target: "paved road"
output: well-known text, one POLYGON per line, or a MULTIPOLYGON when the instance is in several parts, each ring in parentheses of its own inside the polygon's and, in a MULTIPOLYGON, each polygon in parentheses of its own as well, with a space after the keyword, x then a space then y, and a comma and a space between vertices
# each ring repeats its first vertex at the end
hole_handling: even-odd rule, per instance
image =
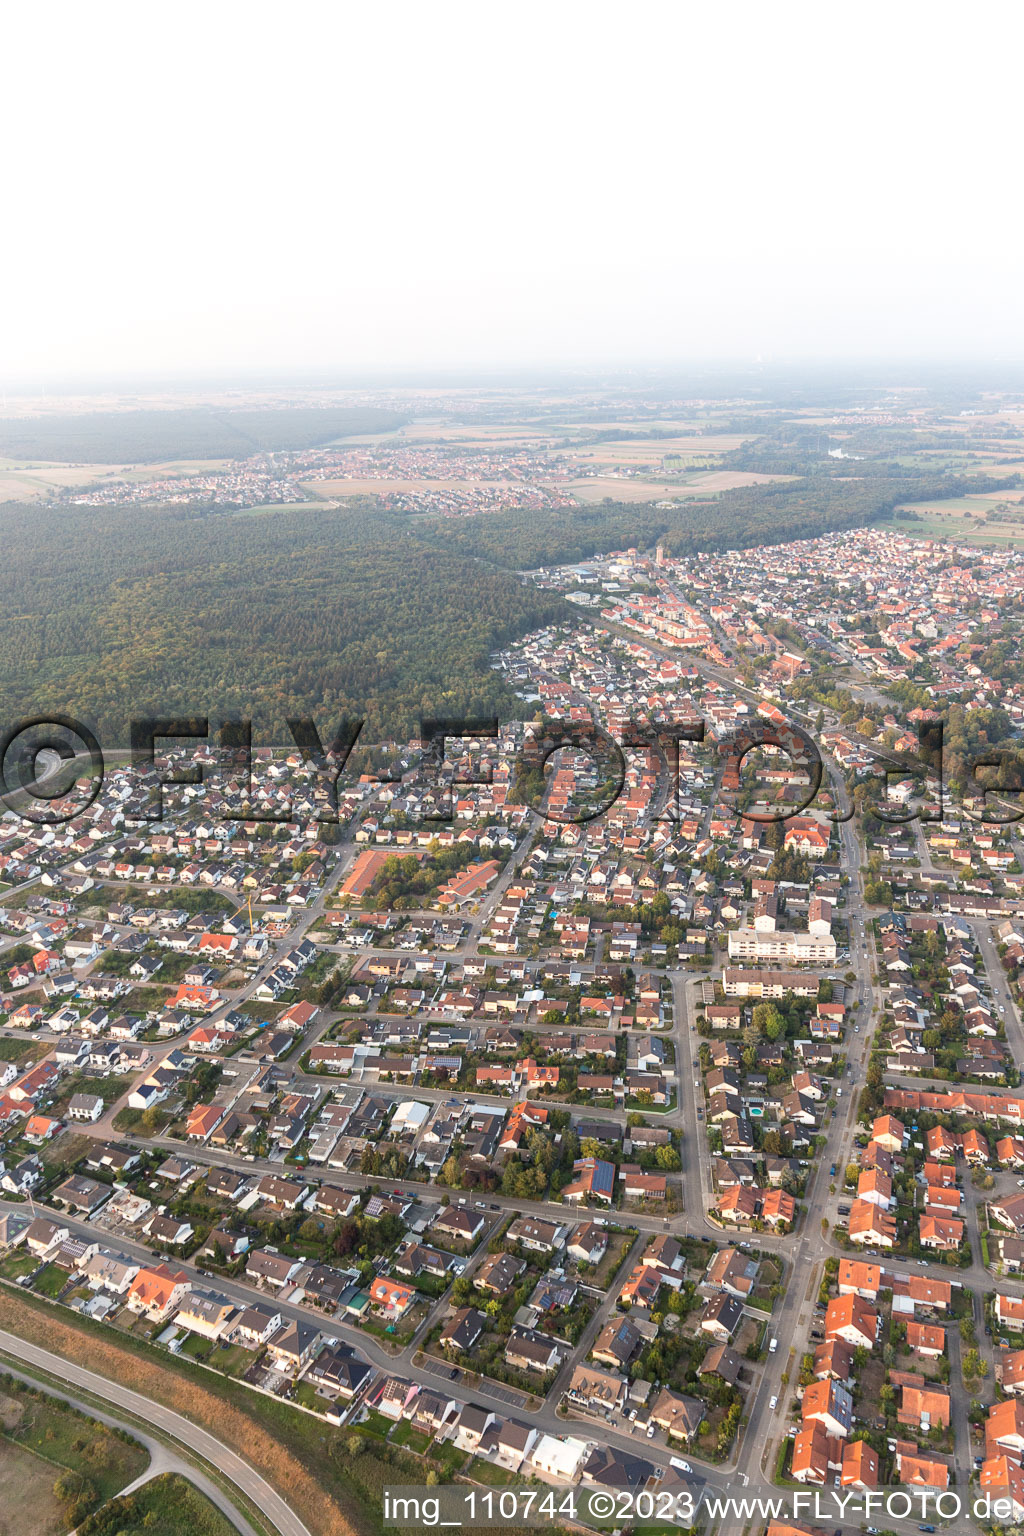
MULTIPOLYGON (((825 1126, 826 1144, 805 1194, 809 1213, 795 1236, 780 1239, 758 1234, 758 1247, 780 1252, 789 1266, 786 1293, 770 1325, 780 1344, 749 1395, 749 1421, 732 1463, 711 1475, 716 1481, 741 1468, 755 1478, 762 1463, 768 1468, 771 1444, 787 1423, 781 1378, 802 1348, 824 1257, 837 1251, 818 1223, 826 1208, 829 1162, 845 1163, 855 1130, 858 1081, 869 1049, 871 1003, 870 972, 873 956, 862 948, 867 919, 859 869, 862 853, 850 821, 839 830, 842 863, 850 879, 847 903, 852 966, 858 976, 846 1050, 852 1076, 843 1080, 844 1093, 825 1126), (780 1410, 769 1409, 769 1396, 779 1396, 780 1410)), ((696 1040, 692 1033, 688 973, 671 972, 675 1008, 671 1035, 676 1047, 678 1090, 675 1105, 655 1122, 683 1129, 683 1183, 686 1218, 672 1218, 672 1230, 729 1237, 705 1215, 713 1197, 705 1124, 697 1121, 693 1084, 697 1075, 696 1040)), ((322 915, 329 891, 335 886, 347 861, 340 857, 315 902, 301 913, 299 930, 288 935, 241 992, 224 1001, 213 1018, 250 996, 282 951, 298 942, 322 915)), ((536 824, 480 907, 453 958, 475 952, 483 928, 538 829, 536 824)), ((410 1349, 390 1356, 363 1332, 332 1319, 324 1327, 333 1333, 348 1334, 366 1356, 385 1369, 414 1371, 410 1349)), ((664 1449, 601 1425, 600 1440, 665 1461, 664 1449)), ((247 1164, 236 1155, 217 1153, 206 1147, 197 1150, 204 1161, 222 1163, 250 1172, 280 1165, 247 1164)), ((699 669, 752 701, 759 697, 724 670, 701 661, 699 669)), ((552 1215, 552 1206, 543 1202, 508 1202, 499 1196, 492 1199, 501 1208, 552 1215)), ((565 1425, 547 1405, 532 1417, 538 1427, 564 1433, 565 1425)), ((665 1230, 665 1217, 632 1215, 626 1218, 643 1232, 665 1230)), ((846 796, 841 774, 830 760, 825 764, 833 793, 845 808, 846 796)), ((237 1300, 252 1300, 252 1287, 217 1280, 217 1288, 237 1300)), ((371 1182, 402 1187, 411 1195, 423 1195, 424 1185, 359 1177, 354 1187, 371 1182)), ((470 1394, 499 1413, 507 1412, 507 1403, 485 1389, 470 1394)), ((451 1091, 416 1088, 411 1090, 416 1097, 449 1099, 451 1091)), ((281 1307, 286 1316, 310 1316, 308 1309, 281 1307)), ((328 1172, 330 1182, 352 1187, 352 1181, 328 1172)), ((958 1271, 958 1278, 970 1282, 973 1271, 958 1271)), ((705 809, 705 825, 715 800, 713 795, 705 809)), ((115 1239, 116 1245, 129 1250, 136 1245, 115 1239)), ((340 1086, 318 1077, 318 1086, 340 1086)), ((948 1277, 948 1268, 939 1265, 934 1271, 948 1277)), ((507 1108, 508 1099, 495 1097, 495 1103, 507 1108)), ((991 1278, 979 1270, 980 1279, 991 1286, 991 1278)), ((597 1116, 603 1112, 588 1107, 586 1113, 597 1116)), ((645 640, 654 653, 662 648, 645 640)), ((181 1143, 168 1143, 181 1153, 181 1143)))
MULTIPOLYGON (((187 1446, 214 1466, 252 1501, 283 1536, 310 1536, 309 1530, 267 1481, 240 1456, 205 1430, 159 1403, 0 1329, 0 1347, 16 1358, 53 1372, 59 1377, 121 1407, 187 1446)), ((253 1528, 242 1524, 230 1505, 232 1522, 241 1529, 251 1533, 253 1528)), ((182 1474, 198 1482, 191 1470, 185 1467, 182 1474)))
MULTIPOLYGON (((18 1368, 16 1364, 4 1359, 3 1366, 5 1373, 71 1405, 83 1414, 114 1428, 124 1430, 145 1447, 150 1456, 149 1465, 140 1476, 121 1490, 119 1497, 125 1497, 155 1478, 168 1473, 176 1474, 186 1479, 208 1498, 243 1536, 257 1536, 256 1532, 220 1486, 192 1464, 179 1456, 161 1440, 148 1435, 136 1425, 108 1413, 18 1368)), ((17 1360, 26 1361, 32 1358, 33 1347, 9 1334, 0 1334, 0 1346, 10 1339, 15 1348, 12 1352, 17 1360)), ((34 1352, 53 1361, 62 1379, 71 1380, 68 1364, 61 1358, 40 1350, 34 1352)), ((115 1393, 114 1401, 124 1400, 115 1393)))
MULTIPOLYGON (((288 1303, 243 1281, 222 1277, 208 1278, 191 1262, 173 1259, 174 1266, 183 1270, 196 1288, 211 1288, 241 1306, 270 1301, 285 1321, 315 1321, 327 1337, 342 1338, 381 1371, 421 1380, 424 1370, 414 1362, 420 1345, 413 1339, 401 1352, 393 1353, 366 1331, 337 1317, 328 1317, 307 1306, 288 1303)), ((535 1410, 512 1402, 508 1389, 480 1377, 475 1383, 451 1383, 452 1394, 486 1407, 504 1419, 512 1411, 542 1432, 560 1436, 568 1432, 645 1457, 665 1469, 671 1453, 661 1437, 649 1443, 623 1427, 571 1417, 568 1421, 556 1413, 557 1401, 552 1394, 535 1410)), ((148 1257, 148 1249, 129 1239, 102 1233, 98 1228, 37 1203, 35 1210, 61 1222, 75 1236, 104 1244, 141 1262, 148 1257)), ((716 1491, 725 1493, 729 1486, 730 1466, 712 1468, 699 1467, 696 1485, 706 1483, 716 1491)), ((187 1433, 186 1442, 208 1457, 208 1452, 191 1438, 200 1432, 183 1420, 187 1433)), ((613 1313, 613 1300, 602 1306, 602 1323, 613 1313)), ((284 1536, 302 1532, 302 1526, 280 1527, 284 1536)), ((25 1209, 0 1201, 0 1211, 25 1209)), ((126 1394, 113 1398, 134 1409, 126 1394)), ((14 1340, 15 1351, 30 1348, 14 1340)), ((210 1458, 225 1471, 223 1463, 210 1458)), ((0 1332, 0 1348, 5 1336, 0 1332)), ((270 1515, 270 1507, 260 1504, 270 1515)))

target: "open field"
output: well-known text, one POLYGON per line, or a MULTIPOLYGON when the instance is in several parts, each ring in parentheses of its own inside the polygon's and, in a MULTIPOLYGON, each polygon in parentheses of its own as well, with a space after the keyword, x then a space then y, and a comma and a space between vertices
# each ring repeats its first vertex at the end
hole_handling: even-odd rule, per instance
POLYGON ((575 431, 580 433, 607 432, 642 432, 646 431, 676 434, 681 437, 691 440, 706 427, 713 431, 714 427, 710 419, 704 418, 679 419, 678 417, 642 416, 638 418, 625 417, 613 420, 587 421, 568 415, 560 424, 559 429, 563 431, 575 431))
POLYGON ((149 465, 140 468, 119 464, 67 464, 22 460, 0 457, 0 500, 33 500, 56 491, 96 485, 108 481, 140 482, 155 479, 175 479, 222 470, 229 460, 181 460, 149 465))
POLYGON ((6 1440, 0 1440, 0 1536, 63 1536, 67 1523, 61 1504, 52 1492, 57 1470, 28 1451, 15 1446, 6 1440))
POLYGON ((907 510, 916 513, 916 520, 904 522, 898 518, 892 526, 913 537, 955 540, 978 545, 1007 544, 1024 544, 1024 489, 1013 489, 939 501, 925 501, 906 504, 897 510, 907 510), (1012 517, 1009 511, 993 516, 999 507, 1012 508, 1012 517))
POLYGON ((45 1043, 4 1036, 0 1038, 0 1062, 24 1063, 25 1066, 47 1054, 49 1049, 45 1043))
POLYGON ((637 503, 667 499, 683 499, 693 495, 712 495, 756 484, 791 479, 787 476, 724 470, 708 470, 682 476, 678 479, 620 477, 613 474, 576 478, 568 482, 568 487, 577 500, 586 503, 599 502, 605 498, 628 503, 637 503))
POLYGON ((983 524, 969 523, 963 519, 927 516, 916 522, 897 522, 893 527, 910 537, 955 541, 967 545, 988 546, 996 544, 1020 545, 1024 548, 1024 522, 983 524))
POLYGON ((703 436, 655 437, 603 442, 576 446, 570 443, 564 450, 577 462, 600 464, 614 464, 661 463, 666 457, 703 460, 740 448, 749 438, 739 434, 719 435, 708 434, 703 436))
POLYGON ((487 424, 473 425, 454 424, 441 420, 420 419, 391 433, 373 438, 341 439, 346 447, 358 441, 382 441, 415 443, 434 442, 481 445, 493 443, 509 446, 519 442, 531 444, 556 438, 560 430, 553 425, 513 424, 505 426, 487 424))
POLYGON ((292 503, 285 503, 263 504, 237 510, 227 514, 234 518, 246 518, 272 514, 292 512, 304 507, 308 507, 309 503, 305 502, 296 502, 292 503))
MULTIPOLYGON (((955 520, 964 514, 975 515, 982 515, 991 509, 991 502, 980 496, 967 496, 937 501, 908 503, 897 510, 909 510, 924 515, 937 515, 948 516, 955 520)), ((1000 492, 1000 499, 1005 499, 1004 495, 1000 492)))
POLYGON ((726 470, 722 469, 704 472, 689 476, 686 482, 688 487, 709 493, 715 493, 759 484, 794 480, 794 476, 776 474, 726 470))
MULTIPOLYGON (((979 475, 1002 471, 1003 466, 997 462, 1002 455, 996 452, 988 453, 974 448, 970 452, 953 450, 945 451, 923 449, 916 453, 897 453, 887 457, 887 461, 903 468, 948 471, 969 476, 973 474, 979 475)), ((1014 472, 1008 468, 1007 473, 1014 472)))
POLYGON ((125 471, 117 470, 105 471, 96 478, 103 478, 110 476, 131 481, 140 481, 161 478, 178 478, 215 472, 227 469, 233 461, 222 459, 183 459, 129 468, 125 471))
POLYGON ((599 502, 607 498, 617 502, 630 503, 639 503, 686 496, 688 487, 677 482, 659 482, 607 475, 588 477, 573 480, 568 483, 568 488, 578 501, 585 503, 599 502))
POLYGON ((31 501, 59 490, 78 487, 93 483, 97 477, 92 467, 79 468, 63 466, 33 465, 20 468, 0 468, 0 500, 31 501))

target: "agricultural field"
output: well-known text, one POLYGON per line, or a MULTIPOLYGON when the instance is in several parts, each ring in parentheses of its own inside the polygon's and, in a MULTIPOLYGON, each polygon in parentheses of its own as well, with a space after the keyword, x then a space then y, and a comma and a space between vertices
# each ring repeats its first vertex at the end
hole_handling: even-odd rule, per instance
POLYGON ((576 499, 585 504, 597 503, 609 499, 622 503, 635 504, 671 498, 678 499, 685 493, 685 487, 680 483, 602 475, 583 478, 569 482, 569 487, 576 499))
POLYGON ((968 543, 982 545, 1024 543, 1024 489, 1009 489, 1003 491, 970 495, 944 501, 911 502, 896 510, 899 530, 913 537, 961 540, 968 543), (903 521, 899 516, 901 510, 912 514, 911 520, 903 521))
MULTIPOLYGON (((301 482, 302 492, 322 500, 369 498, 439 498, 457 494, 463 507, 475 497, 497 511, 504 496, 512 505, 526 487, 541 493, 588 506, 609 499, 629 505, 658 500, 719 493, 787 477, 719 467, 723 457, 749 441, 743 434, 701 433, 656 423, 656 433, 639 430, 637 423, 599 427, 569 419, 544 424, 471 426, 420 420, 386 436, 346 444, 351 453, 343 475, 323 474, 301 482)), ((406 510, 418 510, 414 501, 406 510)))
POLYGON ((100 485, 107 481, 145 482, 154 479, 170 480, 218 472, 225 469, 230 461, 222 459, 181 459, 140 467, 122 464, 74 464, 0 457, 0 502, 7 500, 29 501, 50 495, 55 491, 100 485))
POLYGON ((567 446, 574 459, 580 463, 636 465, 662 461, 667 458, 704 461, 710 458, 739 449, 748 439, 740 434, 690 434, 675 437, 661 436, 641 437, 567 446))
POLYGON ((43 497, 50 497, 55 491, 72 489, 93 483, 104 474, 120 478, 123 468, 119 466, 74 465, 42 462, 31 462, 0 458, 0 501, 33 501, 43 497))

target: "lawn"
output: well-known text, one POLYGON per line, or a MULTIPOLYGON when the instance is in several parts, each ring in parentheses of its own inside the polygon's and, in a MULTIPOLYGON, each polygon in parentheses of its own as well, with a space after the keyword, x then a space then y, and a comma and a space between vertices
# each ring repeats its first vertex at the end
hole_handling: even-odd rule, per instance
POLYGON ((124 1013, 144 1015, 152 1011, 160 1010, 168 1002, 169 994, 165 989, 155 986, 135 986, 125 997, 119 1005, 124 1013))
POLYGON ((398 1324, 389 1324, 379 1317, 364 1318, 361 1325, 364 1329, 394 1347, 396 1353, 411 1339, 427 1315, 427 1304, 416 1300, 403 1316, 398 1324))
POLYGON ((421 1453, 425 1452, 431 1440, 430 1435, 423 1431, 415 1429, 408 1420, 403 1420, 395 1429, 390 1438, 390 1443, 402 1446, 414 1452, 421 1453))
POLYGON ((175 1474, 165 1474, 144 1485, 134 1493, 113 1501, 79 1526, 77 1536, 150 1536, 180 1536, 185 1531, 191 1536, 234 1536, 234 1527, 209 1500, 184 1478, 175 1474))
POLYGON ((128 894, 125 898, 125 887, 119 882, 111 888, 122 892, 121 899, 133 899, 140 905, 160 909, 181 908, 193 915, 221 913, 230 914, 241 904, 208 887, 184 891, 179 888, 155 888, 151 885, 138 885, 128 888, 128 894))
POLYGON ((216 1348, 211 1355, 208 1363, 228 1376, 241 1377, 255 1359, 253 1351, 237 1345, 216 1348))
POLYGON ((155 1106, 146 1111, 141 1111, 126 1106, 117 1112, 113 1121, 114 1129, 121 1132, 132 1132, 138 1136, 144 1137, 161 1134, 172 1119, 172 1112, 155 1106))
POLYGON ((434 1458, 443 1463, 453 1472, 458 1472, 465 1463, 467 1454, 465 1451, 459 1449, 450 1441, 446 1441, 440 1444, 435 1444, 432 1454, 434 1458))
POLYGON ((295 1390, 294 1399, 302 1407, 313 1411, 320 1412, 324 1411, 326 1404, 325 1399, 319 1395, 313 1384, 308 1381, 300 1381, 295 1390))
POLYGON ((268 1023, 275 1019, 283 1009, 279 999, 272 1003, 253 1001, 238 1004, 237 1011, 257 1023, 268 1023))
POLYGON ((67 1283, 69 1277, 67 1273, 50 1263, 39 1275, 34 1284, 33 1289, 39 1293, 52 1299, 56 1299, 67 1283))
POLYGON ((0 1265, 0 1275, 10 1280, 16 1280, 22 1276, 30 1273, 38 1266, 38 1259, 26 1249, 18 1248, 8 1255, 0 1265))
POLYGON ((360 1433, 366 1433, 378 1437, 383 1440, 387 1439, 391 1432, 395 1421, 370 1408, 365 1419, 361 1419, 357 1427, 360 1433))
POLYGON ((493 1486, 503 1486, 517 1481, 517 1476, 507 1469, 495 1464, 475 1458, 470 1465, 467 1475, 475 1482, 493 1486))
POLYGON ((214 1349, 213 1341, 195 1332, 189 1332, 187 1336, 180 1344, 180 1354, 199 1361, 205 1361, 214 1349))

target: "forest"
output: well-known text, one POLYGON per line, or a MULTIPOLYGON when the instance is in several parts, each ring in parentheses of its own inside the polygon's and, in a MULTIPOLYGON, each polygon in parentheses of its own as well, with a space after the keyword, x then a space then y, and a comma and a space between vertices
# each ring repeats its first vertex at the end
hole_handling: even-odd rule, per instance
POLYGON ((155 714, 237 714, 252 719, 254 745, 287 742, 286 715, 312 715, 324 736, 342 713, 366 719, 362 740, 411 736, 424 715, 516 716, 526 709, 489 665, 490 651, 529 629, 566 616, 562 598, 539 592, 513 574, 422 541, 404 518, 361 506, 339 510, 310 506, 281 515, 196 517, 186 509, 120 508, 86 509, 8 504, 0 509, 6 557, 0 569, 0 696, 5 724, 41 710, 62 710, 93 726, 104 746, 125 746, 129 718, 155 714))
POLYGON ((260 452, 296 451, 321 445, 343 437, 394 430, 403 422, 394 412, 366 407, 297 408, 252 410, 179 409, 115 412, 0 420, 0 457, 81 464, 143 464, 188 459, 246 458, 260 452))
MULTIPOLYGON (((69 713, 92 727, 106 747, 126 746, 130 718, 169 714, 251 717, 255 745, 285 742, 287 716, 312 716, 324 735, 343 713, 365 719, 362 743, 411 737, 422 717, 455 715, 520 718, 529 711, 491 666, 491 653, 532 628, 570 620, 571 609, 558 594, 540 592, 520 574, 541 564, 570 563, 628 544, 646 548, 662 537, 673 554, 779 542, 885 519, 906 495, 961 495, 964 482, 952 475, 925 480, 845 478, 838 476, 729 491, 712 503, 672 508, 610 504, 553 513, 521 511, 455 519, 410 519, 363 501, 253 514, 186 506, 81 507, 10 503, 0 506, 5 559, 0 570, 0 700, 5 724, 45 710, 69 713)), ((972 489, 1001 488, 1006 480, 973 478, 972 489)))
POLYGON ((833 472, 792 482, 774 482, 724 492, 713 500, 670 507, 651 504, 630 505, 608 502, 576 510, 524 511, 421 523, 419 533, 462 553, 520 570, 578 562, 598 553, 629 546, 645 548, 662 538, 669 553, 677 556, 808 538, 889 518, 900 501, 956 496, 1016 486, 1017 476, 855 476, 833 472))

